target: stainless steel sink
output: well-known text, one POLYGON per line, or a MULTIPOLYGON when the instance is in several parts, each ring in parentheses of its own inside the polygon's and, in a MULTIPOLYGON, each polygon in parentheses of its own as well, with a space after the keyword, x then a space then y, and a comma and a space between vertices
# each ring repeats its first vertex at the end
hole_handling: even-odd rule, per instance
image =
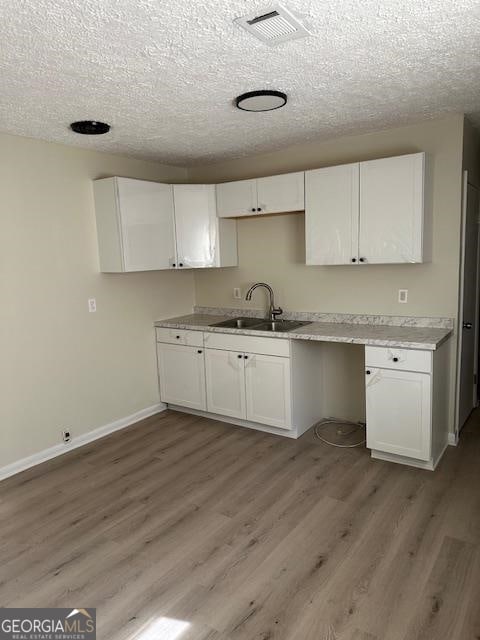
POLYGON ((251 328, 257 330, 263 331, 280 332, 287 332, 300 327, 310 324, 310 322, 306 321, 280 320, 274 321, 265 321, 251 328))
POLYGON ((258 319, 259 318, 249 318, 239 317, 219 322, 211 325, 215 327, 221 327, 239 329, 248 329, 272 332, 287 332, 305 325, 311 324, 310 322, 304 321, 282 320, 271 321, 258 319))
POLYGON ((211 326, 218 327, 232 328, 241 329, 250 328, 255 325, 258 325, 262 320, 258 318, 244 317, 238 317, 212 324, 211 326))

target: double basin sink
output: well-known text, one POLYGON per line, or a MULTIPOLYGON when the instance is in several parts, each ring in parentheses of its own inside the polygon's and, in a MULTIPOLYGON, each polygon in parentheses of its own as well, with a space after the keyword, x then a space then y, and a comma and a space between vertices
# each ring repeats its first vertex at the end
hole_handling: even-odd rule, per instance
POLYGON ((212 324, 211 326, 238 329, 248 329, 257 331, 276 332, 287 332, 305 325, 312 324, 307 321, 281 320, 272 321, 263 319, 247 317, 238 317, 212 324))

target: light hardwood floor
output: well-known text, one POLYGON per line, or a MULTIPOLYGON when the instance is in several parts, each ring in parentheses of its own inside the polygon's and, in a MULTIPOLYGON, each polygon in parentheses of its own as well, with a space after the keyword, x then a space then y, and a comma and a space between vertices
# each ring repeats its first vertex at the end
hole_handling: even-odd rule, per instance
POLYGON ((295 441, 180 413, 167 412, 0 483, 0 606, 26 606, 97 607, 98 640, 467 640, 480 639, 480 414, 469 421, 458 448, 449 448, 436 473, 371 460, 366 450, 339 450, 313 441, 310 433, 295 441))

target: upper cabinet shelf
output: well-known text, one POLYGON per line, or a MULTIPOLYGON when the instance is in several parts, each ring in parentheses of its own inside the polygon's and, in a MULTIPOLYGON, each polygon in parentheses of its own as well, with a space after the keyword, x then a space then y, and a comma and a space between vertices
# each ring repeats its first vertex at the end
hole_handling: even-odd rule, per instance
POLYGON ((124 272, 173 269, 236 266, 238 262, 236 224, 235 220, 221 220, 216 216, 215 185, 174 185, 117 177, 113 177, 94 181, 94 192, 100 265, 101 272, 124 272))
POLYGON ((309 171, 305 172, 306 263, 312 265, 420 263, 429 260, 428 249, 429 218, 425 200, 425 153, 412 154, 309 171))
POLYGON ((298 211, 303 211, 305 207, 304 194, 304 172, 286 174, 254 179, 216 184, 217 214, 220 218, 231 218, 298 211))

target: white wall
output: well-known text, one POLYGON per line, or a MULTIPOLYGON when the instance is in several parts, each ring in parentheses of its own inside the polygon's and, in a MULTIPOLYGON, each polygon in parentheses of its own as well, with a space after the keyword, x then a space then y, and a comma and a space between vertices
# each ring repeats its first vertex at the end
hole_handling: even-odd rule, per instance
MULTIPOLYGON (((261 176, 421 151, 427 152, 431 165, 433 181, 433 258, 431 263, 417 265, 309 266, 304 265, 304 215, 300 214, 238 220, 239 254, 239 269, 195 272, 196 301, 197 305, 236 307, 250 304, 232 299, 232 287, 241 287, 243 294, 254 281, 266 281, 274 287, 278 304, 285 309, 330 312, 457 317, 461 200, 461 184, 463 129, 463 115, 454 115, 447 117, 414 125, 357 136, 351 136, 325 142, 313 142, 288 148, 281 151, 190 169, 190 179, 200 182, 216 182, 261 176), (398 289, 409 289, 409 304, 398 304, 398 289)), ((452 366, 450 381, 450 421, 453 430, 454 371, 452 366)), ((266 301, 256 292, 253 307, 263 307, 266 301)), ((455 361, 455 340, 451 340, 451 360, 455 361)))
POLYGON ((0 243, 0 363, 0 467, 59 443, 62 428, 68 428, 77 436, 159 402, 157 386, 153 325, 154 319, 190 312, 195 300, 192 272, 159 272, 124 274, 101 274, 98 270, 95 222, 91 180, 95 178, 116 175, 172 182, 186 181, 186 170, 18 137, 0 135, 0 243), (98 311, 94 315, 87 312, 87 300, 96 297, 98 311))

